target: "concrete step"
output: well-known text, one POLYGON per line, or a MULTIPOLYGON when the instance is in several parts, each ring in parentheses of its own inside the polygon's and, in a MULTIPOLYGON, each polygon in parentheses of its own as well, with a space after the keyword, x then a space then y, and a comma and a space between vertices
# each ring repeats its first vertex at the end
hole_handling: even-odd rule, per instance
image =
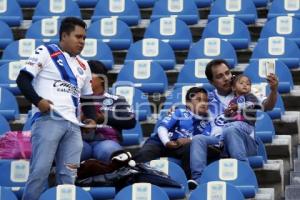
POLYGON ((300 194, 300 185, 288 185, 287 187, 286 185, 285 192, 285 200, 299 200, 300 194))
POLYGON ((274 188, 259 188, 256 194, 255 199, 256 200, 274 200, 275 198, 275 193, 274 188))
POLYGON ((290 174, 290 185, 300 185, 300 172, 298 171, 291 171, 290 174))

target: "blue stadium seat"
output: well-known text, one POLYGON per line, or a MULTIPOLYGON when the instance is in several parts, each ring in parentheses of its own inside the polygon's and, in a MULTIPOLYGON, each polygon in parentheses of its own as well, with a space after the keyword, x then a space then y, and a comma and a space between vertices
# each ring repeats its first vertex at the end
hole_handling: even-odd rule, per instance
POLYGON ((116 17, 121 20, 123 21, 130 26, 136 25, 138 24, 141 17, 140 18, 140 13, 139 8, 136 2, 132 0, 99 0, 94 10, 93 16, 91 18, 92 22, 96 21, 103 18, 116 17))
POLYGON ((206 200, 213 199, 216 197, 221 197, 221 199, 228 200, 243 200, 245 199, 242 193, 233 185, 229 183, 222 181, 210 181, 210 182, 199 185, 196 189, 192 191, 189 200, 206 200))
POLYGON ((23 7, 34 7, 38 4, 39 0, 17 0, 20 6, 23 7))
POLYGON ((5 88, 12 92, 15 95, 20 95, 21 93, 16 83, 16 79, 19 73, 20 69, 24 67, 25 63, 25 61, 12 61, 1 66, 0 69, 0 87, 5 88))
POLYGON ((294 85, 292 76, 290 71, 286 65, 281 61, 280 60, 268 59, 258 59, 260 60, 255 60, 251 61, 245 70, 244 73, 246 75, 250 78, 252 83, 259 83, 263 82, 267 83, 266 75, 267 69, 265 68, 269 65, 275 66, 274 67, 275 71, 274 72, 278 78, 279 83, 278 86, 278 92, 281 93, 288 93, 293 89, 294 85))
POLYGON ((258 185, 256 177, 254 172, 251 168, 248 163, 234 159, 221 159, 210 164, 205 168, 200 179, 200 183, 203 184, 207 183, 211 181, 224 181, 228 183, 232 184, 236 187, 241 191, 245 198, 253 198, 258 190, 258 185))
POLYGON ((246 24, 253 24, 256 22, 257 18, 257 12, 253 0, 237 0, 233 1, 227 0, 215 0, 210 10, 210 14, 208 16, 208 20, 210 21, 216 18, 220 17, 224 17, 232 15, 236 18, 240 19, 242 21, 246 24))
POLYGON ((173 50, 169 44, 154 38, 146 38, 148 39, 143 39, 132 44, 128 50, 127 54, 126 55, 125 62, 133 62, 136 60, 153 60, 153 61, 158 63, 162 66, 164 70, 173 69, 175 65, 176 60, 175 57, 173 50))
POLYGON ((18 200, 14 193, 10 190, 7 188, 1 187, 0 185, 0 195, 1 193, 0 198, 0 200, 18 200))
POLYGON ((129 82, 117 82, 113 84, 112 92, 113 94, 123 96, 132 108, 134 111, 137 120, 142 121, 146 120, 147 118, 151 116, 152 113, 149 101, 148 100, 148 96, 143 93, 140 89, 136 88, 135 88, 133 84, 129 82))
POLYGON ((3 63, 4 64, 11 61, 15 61, 28 59, 28 57, 32 55, 37 47, 41 45, 43 43, 40 41, 36 41, 33 39, 22 39, 11 42, 3 51, 2 58, 0 61, 0 67, 3 63))
POLYGON ((127 81, 131 82, 135 85, 134 86, 147 93, 161 93, 165 92, 168 86, 168 83, 166 74, 162 68, 158 63, 149 61, 138 60, 132 63, 126 63, 122 68, 119 73, 117 77, 117 81, 127 81))
POLYGON ((112 52, 108 45, 103 42, 99 41, 96 40, 98 39, 92 38, 86 38, 85 40, 85 44, 84 48, 81 53, 81 57, 82 57, 87 60, 98 60, 102 62, 105 66, 105 68, 109 70, 112 69, 112 68, 114 64, 114 60, 112 52))
POLYGON ((279 16, 284 16, 288 15, 293 16, 297 18, 300 18, 300 5, 298 1, 290 0, 273 0, 268 12, 268 19, 279 16))
POLYGON ((228 42, 219 38, 204 38, 206 39, 202 39, 195 43, 191 45, 191 47, 189 51, 187 59, 184 61, 189 62, 196 59, 223 59, 227 61, 230 66, 230 68, 234 68, 237 63, 237 56, 235 51, 231 44, 228 42))
POLYGON ((257 118, 255 125, 255 133, 256 137, 259 137, 262 142, 267 143, 271 143, 275 135, 275 130, 272 119, 270 117, 267 113, 260 111, 258 111, 256 115, 256 120, 257 118))
POLYGON ((40 20, 33 23, 32 24, 26 32, 25 37, 25 38, 30 39, 34 39, 39 42, 50 43, 57 43, 58 45, 59 39, 59 29, 61 20, 56 18, 46 18, 41 20, 40 20))
POLYGON ((208 23, 204 30, 203 29, 202 38, 215 37, 223 39, 225 39, 232 44, 232 46, 236 49, 243 49, 248 48, 250 41, 250 34, 247 27, 243 22, 236 18, 232 17, 220 17, 216 19, 215 19, 208 23))
POLYGON ((0 20, 5 22, 10 26, 20 26, 23 20, 23 14, 20 6, 16 0, 2 0, 0 3, 0 20))
POLYGON ((211 85, 206 77, 205 72, 206 64, 212 59, 197 59, 195 60, 190 62, 186 62, 181 70, 178 75, 177 81, 175 85, 177 87, 185 85, 199 84, 199 87, 201 83, 202 85, 202 86, 208 90, 211 90, 215 88, 211 85))
POLYGON ((169 200, 169 198, 165 192, 159 187, 155 185, 153 185, 149 183, 136 183, 132 185, 130 185, 120 190, 116 195, 114 199, 115 200, 135 200, 139 199, 156 200, 169 200))
POLYGON ((127 24, 120 20, 115 18, 103 18, 92 23, 87 30, 87 37, 90 38, 94 38, 98 40, 108 44, 109 47, 113 50, 128 49, 130 46, 133 40, 132 34, 130 29, 127 24))
POLYGON ((96 5, 97 4, 98 0, 76 0, 77 3, 80 8, 94 8, 96 5))
POLYGON ((174 180, 182 186, 181 188, 161 187, 168 195, 170 199, 184 199, 188 191, 187 179, 185 174, 182 168, 175 163, 169 161, 165 159, 161 159, 157 160, 153 160, 149 162, 150 166, 155 168, 165 173, 170 176, 170 178, 174 180))
POLYGON ((24 187, 28 178, 29 172, 29 161, 25 160, 10 160, 0 159, 0 170, 2 174, 1 177, 0 182, 0 186, 7 187, 24 187))
POLYGON ((73 185, 58 185, 58 186, 48 189, 40 196, 39 200, 59 200, 63 199, 82 200, 93 200, 92 196, 87 192, 81 188, 73 185))
POLYGON ((197 24, 200 19, 197 7, 195 3, 196 2, 184 0, 157 0, 154 5, 153 9, 152 10, 151 21, 157 20, 157 19, 165 17, 175 16, 183 21, 188 25, 197 24))
POLYGON ((155 21, 151 22, 145 31, 144 38, 156 38, 168 43, 169 43, 174 50, 178 50, 187 49, 189 48, 192 41, 192 35, 190 30, 188 26, 181 20, 174 17, 169 17, 167 18, 161 18, 155 21))
POLYGON ((270 2, 269 0, 253 0, 254 3, 256 7, 266 7, 269 1, 270 2))
POLYGON ((17 102, 16 97, 8 90, 4 88, 0 87, 0 114, 2 114, 8 121, 12 120, 19 119, 19 106, 17 102))
MULTIPOLYGON (((258 145, 258 150, 257 155, 253 156, 249 156, 248 159, 249 163, 252 169, 253 168, 262 168, 265 163, 267 163, 267 155, 264 143, 261 141, 260 137, 257 137, 256 135, 256 141, 258 145)), ((262 136, 261 134, 260 136, 262 136)))
POLYGON ((131 129, 123 129, 122 132, 122 139, 123 137, 122 145, 126 146, 133 145, 140 145, 143 139, 143 132, 141 126, 142 125, 138 122, 137 122, 135 127, 131 129))
POLYGON ((89 193, 92 197, 95 200, 102 200, 113 199, 115 195, 116 191, 115 192, 115 187, 84 187, 81 189, 83 189, 89 193))
POLYGON ((279 16, 271 19, 266 22, 260 34, 260 39, 264 39, 270 37, 277 36, 281 36, 287 38, 296 42, 299 47, 300 45, 300 37, 299 39, 300 31, 300 19, 294 18, 296 17, 286 16, 279 16))
POLYGON ((293 68, 297 68, 299 67, 300 59, 300 51, 296 43, 295 42, 290 40, 283 37, 277 36, 279 37, 270 37, 267 39, 263 39, 259 40, 254 49, 252 55, 250 59, 250 61, 257 60, 263 58, 272 58, 277 59, 285 63, 289 69, 293 68))
POLYGON ((14 41, 14 39, 12 31, 10 27, 4 22, 0 21, 0 27, 3 27, 1 28, 0 37, 0 49, 4 49, 7 45, 14 41))
POLYGON ((156 0, 135 0, 135 1, 140 8, 146 8, 153 7, 154 4, 156 0))
POLYGON ((58 17, 58 16, 62 18, 70 16, 81 18, 81 14, 80 9, 77 4, 77 3, 72 0, 56 1, 58 0, 40 0, 34 10, 34 13, 32 17, 32 21, 34 22, 45 18, 54 17, 58 17))
POLYGON ((11 130, 10 127, 10 126, 7 120, 0 114, 0 137, 3 133, 4 134, 9 131, 11 130))
POLYGON ((195 2, 197 7, 200 8, 206 7, 210 7, 212 2, 214 1, 212 0, 194 0, 194 2, 195 2))

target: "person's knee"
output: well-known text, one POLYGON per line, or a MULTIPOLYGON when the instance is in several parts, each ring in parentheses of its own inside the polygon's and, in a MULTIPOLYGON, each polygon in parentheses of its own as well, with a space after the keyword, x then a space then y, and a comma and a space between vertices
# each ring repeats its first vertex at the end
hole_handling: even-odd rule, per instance
POLYGON ((207 138, 206 137, 208 136, 203 135, 199 134, 201 135, 197 135, 193 137, 192 141, 192 145, 201 144, 202 145, 206 145, 207 143, 207 138))

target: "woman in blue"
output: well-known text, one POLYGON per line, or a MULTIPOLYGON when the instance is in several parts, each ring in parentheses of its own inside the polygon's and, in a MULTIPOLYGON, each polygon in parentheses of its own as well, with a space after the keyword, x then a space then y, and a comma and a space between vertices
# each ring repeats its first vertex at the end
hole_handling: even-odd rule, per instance
POLYGON ((149 138, 141 149, 133 159, 137 162, 147 162, 151 160, 156 159, 160 157, 173 157, 181 160, 183 168, 188 178, 190 175, 190 146, 191 140, 194 135, 201 134, 205 131, 210 124, 209 124, 207 120, 208 102, 208 98, 206 90, 202 88, 196 87, 191 87, 187 92, 185 97, 186 103, 186 108, 178 108, 163 119, 158 126, 157 133, 149 138))

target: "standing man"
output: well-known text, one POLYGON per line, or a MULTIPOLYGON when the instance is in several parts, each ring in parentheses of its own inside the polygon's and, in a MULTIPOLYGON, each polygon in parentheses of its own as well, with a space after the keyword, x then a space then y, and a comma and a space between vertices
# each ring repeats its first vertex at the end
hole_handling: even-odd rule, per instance
MULTIPOLYGON (((78 117, 78 106, 80 101, 82 105, 85 103, 91 104, 89 98, 81 98, 85 95, 92 95, 91 80, 91 73, 87 62, 78 56, 83 49, 86 35, 86 23, 80 19, 72 17, 68 17, 62 20, 60 28, 60 40, 59 45, 53 44, 39 46, 28 60, 18 76, 17 81, 18 86, 26 98, 33 104, 32 113, 32 153, 30 164, 30 174, 24 190, 23 200, 38 200, 42 192, 46 189, 48 176, 54 159, 56 164, 56 178, 57 184, 74 184, 83 144, 82 143, 81 134, 78 117)), ((83 111, 87 119, 85 123, 89 125, 96 125, 94 120, 96 116, 94 106, 84 106, 83 111)))

